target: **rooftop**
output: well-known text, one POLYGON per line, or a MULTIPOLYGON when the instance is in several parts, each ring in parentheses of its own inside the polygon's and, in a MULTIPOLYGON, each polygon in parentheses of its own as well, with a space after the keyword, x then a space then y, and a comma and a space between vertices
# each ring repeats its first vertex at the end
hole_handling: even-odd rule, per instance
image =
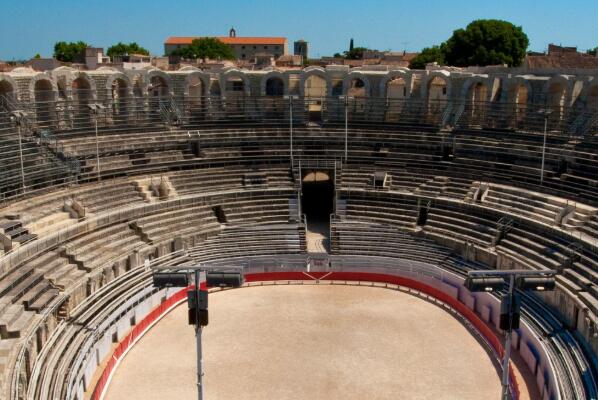
MULTIPOLYGON (((220 36, 215 37, 215 38, 226 44, 235 45, 251 45, 255 44, 266 45, 284 45, 287 41, 287 39, 283 37, 240 37, 220 36)), ((195 39, 200 39, 204 37, 168 37, 164 44, 179 45, 189 45, 195 39)))

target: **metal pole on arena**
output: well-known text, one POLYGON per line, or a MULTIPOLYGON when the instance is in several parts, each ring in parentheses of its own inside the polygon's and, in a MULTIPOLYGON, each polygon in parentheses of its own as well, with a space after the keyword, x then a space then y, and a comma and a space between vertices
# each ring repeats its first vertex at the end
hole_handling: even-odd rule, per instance
POLYGON ((24 169, 23 150, 22 149, 22 129, 21 125, 22 123, 22 119, 18 117, 17 122, 18 134, 19 152, 20 164, 22 183, 22 189, 24 193, 26 190, 25 180, 24 169))
POLYGON ((90 109, 93 116, 94 116, 95 126, 95 131, 96 153, 96 160, 97 178, 98 183, 101 178, 100 163, 99 146, 98 123, 98 114, 99 110, 105 108, 100 104, 88 104, 88 108, 90 109))
POLYGON ((285 95, 284 98, 289 100, 289 124, 290 146, 290 155, 291 167, 292 169, 294 164, 293 147, 293 101, 294 99, 298 99, 298 96, 294 95, 285 95))
POLYGON ((556 284, 555 277, 557 270, 477 270, 469 271, 464 286, 471 292, 495 292, 507 289, 507 295, 501 295, 499 328, 505 333, 505 341, 503 350, 501 388, 501 400, 507 400, 511 398, 509 366, 511 353, 512 331, 519 328, 520 312, 520 295, 514 290, 527 291, 547 291, 554 290, 556 284), (508 287, 505 287, 505 278, 508 282, 508 287))
POLYGON ((18 135, 19 156, 20 162, 20 168, 22 183, 22 189, 24 193, 26 190, 24 170, 24 163, 22 145, 22 125, 26 116, 25 112, 18 110, 11 113, 16 124, 18 135))
POLYGON ((539 114, 544 116, 544 125, 543 144, 542 153, 541 170, 540 185, 543 185, 544 173, 545 160, 545 156, 547 136, 547 131, 548 117, 552 112, 552 110, 546 109, 542 109, 538 111, 539 114))
POLYGON ((344 122, 344 156, 344 162, 346 163, 348 159, 348 114, 349 100, 355 99, 352 97, 344 95, 345 96, 339 96, 339 100, 344 100, 345 117, 344 122))
MULTIPOLYGON (((203 400, 203 365, 202 342, 202 327, 200 323, 199 310, 199 306, 196 309, 197 314, 196 318, 195 331, 196 338, 197 360, 197 378, 198 396, 198 400, 203 400)), ((201 271, 197 268, 194 272, 194 279, 195 287, 194 294, 196 298, 196 305, 200 304, 199 296, 200 290, 200 275, 201 271)))
MULTIPOLYGON (((512 313, 509 313, 509 329, 505 333, 504 356, 503 355, 502 366, 503 369, 502 374, 502 400, 509 400, 510 396, 509 381, 509 362, 511 354, 512 328, 511 329, 512 321, 512 313)), ((513 273, 509 278, 508 296, 510 304, 511 304, 513 300, 514 284, 515 276, 513 273)))

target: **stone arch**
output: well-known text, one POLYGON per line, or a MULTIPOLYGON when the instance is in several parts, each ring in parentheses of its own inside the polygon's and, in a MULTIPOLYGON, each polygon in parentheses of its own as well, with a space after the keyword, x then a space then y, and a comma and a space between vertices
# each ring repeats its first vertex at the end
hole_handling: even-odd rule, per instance
POLYGON ((446 71, 433 71, 426 76, 420 90, 421 90, 421 98, 426 100, 429 104, 431 101, 448 100, 452 91, 452 84, 450 78, 450 73, 446 71))
POLYGON ((163 71, 157 69, 153 69, 148 72, 146 78, 146 84, 148 96, 153 97, 166 97, 172 95, 172 81, 170 76, 163 71))
POLYGON ((486 115, 489 107, 488 103, 492 95, 488 80, 483 77, 472 77, 466 81, 461 90, 460 100, 466 102, 466 112, 463 114, 467 117, 469 125, 476 126, 487 125, 489 121, 486 120, 486 115))
POLYGON ((198 70, 191 72, 186 76, 184 86, 184 97, 203 97, 209 95, 210 87, 210 79, 208 75, 198 70))
POLYGON ((356 97, 364 97, 362 98, 370 97, 371 93, 371 85, 369 80, 366 75, 358 71, 354 71, 349 73, 343 80, 343 93, 346 95, 356 97))
POLYGON ((451 94, 451 82, 449 73, 446 71, 434 71, 426 76, 424 83, 421 87, 422 93, 422 99, 424 99, 428 111, 427 118, 430 123, 436 123, 438 117, 444 112, 451 94))
POLYGON ((247 75, 239 70, 235 69, 231 69, 221 74, 220 79, 221 93, 224 88, 224 96, 226 97, 230 95, 237 96, 250 96, 251 92, 250 87, 250 81, 247 75), (231 83, 234 82, 241 82, 241 84, 237 83, 231 83))
POLYGON ((218 97, 222 95, 222 91, 219 79, 212 79, 210 83, 209 90, 209 92, 210 96, 214 96, 218 97))
POLYGON ((58 92, 58 88, 55 80, 51 78, 52 77, 45 73, 38 73, 31 78, 28 89, 30 98, 33 101, 55 101, 57 97, 58 92))
POLYGON ((567 79, 561 76, 557 76, 550 79, 545 83, 543 92, 545 96, 546 101, 546 105, 550 107, 564 107, 567 103, 567 99, 568 89, 569 83, 567 79))
POLYGON ((17 84, 11 76, 5 75, 0 75, 0 96, 6 96, 15 101, 19 99, 17 88, 18 88, 17 84))
POLYGON ((409 98, 411 95, 411 75, 404 71, 398 70, 394 70, 396 71, 391 71, 385 76, 381 79, 379 89, 380 96, 384 98, 409 98), (398 90, 389 90, 389 85, 391 85, 393 81, 396 82, 400 80, 402 80, 404 83, 396 86, 403 86, 400 88, 395 88, 398 90), (398 97, 399 91, 401 95, 398 97))
POLYGON ((324 69, 317 67, 308 67, 302 72, 300 79, 300 84, 299 88, 301 96, 306 97, 326 97, 331 95, 332 91, 332 85, 329 77, 326 73, 324 69), (320 86, 312 88, 306 92, 306 84, 310 83, 310 77, 315 77, 320 79, 324 84, 323 88, 320 86))
POLYGON ((79 99, 94 100, 97 98, 97 92, 96 85, 94 80, 90 78, 88 74, 84 72, 78 72, 71 74, 70 80, 67 80, 68 84, 68 88, 71 91, 70 96, 75 100, 79 99))
POLYGON ((270 71, 261 78, 260 84, 260 94, 263 96, 277 96, 284 95, 288 94, 288 83, 286 82, 286 78, 284 74, 278 71, 270 71))
POLYGON ((546 81, 543 92, 545 99, 545 106, 553 112, 548 116, 549 125, 558 130, 558 125, 563 119, 564 113, 566 108, 569 104, 571 89, 571 82, 566 76, 555 76, 546 81))
POLYGON ((532 86, 529 80, 524 76, 517 76, 509 79, 505 84, 505 88, 502 94, 502 101, 503 101, 509 104, 527 104, 531 103, 534 96, 532 86))
POLYGON ((122 95, 130 96, 132 92, 132 83, 130 77, 125 74, 120 72, 116 72, 109 76, 106 82, 106 90, 109 95, 108 98, 115 99, 114 92, 116 88, 120 92, 118 97, 123 97, 122 95))
POLYGON ((490 101, 491 97, 491 89, 489 83, 487 79, 482 77, 472 77, 466 81, 462 88, 461 93, 460 99, 467 101, 479 102, 483 102, 490 101))

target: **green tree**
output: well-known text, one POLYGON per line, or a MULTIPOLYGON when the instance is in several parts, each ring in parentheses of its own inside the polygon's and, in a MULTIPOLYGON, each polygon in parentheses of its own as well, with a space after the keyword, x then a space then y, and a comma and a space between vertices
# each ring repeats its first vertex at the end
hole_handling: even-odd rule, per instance
POLYGON ((596 56, 598 52, 598 47, 595 47, 595 48, 587 50, 587 52, 586 53, 593 56, 596 56))
POLYGON ((350 40, 349 52, 353 51, 354 49, 354 41, 352 37, 350 40))
POLYGON ((120 42, 108 48, 106 55, 110 57, 126 55, 135 54, 149 55, 149 51, 146 49, 140 46, 135 42, 132 42, 127 44, 120 42))
POLYGON ((60 61, 65 62, 74 62, 77 58, 81 58, 84 56, 85 50, 88 46, 85 42, 81 41, 75 42, 67 42, 61 41, 54 44, 54 58, 60 61))
POLYGON ((333 54, 333 57, 336 58, 343 58, 343 54, 342 56, 341 54, 337 52, 333 54))
POLYGON ((444 65, 444 54, 440 47, 441 46, 433 46, 431 47, 422 49, 420 53, 410 61, 409 68, 412 69, 425 69, 426 64, 429 63, 436 62, 440 65, 444 65))
POLYGON ((370 50, 364 47, 354 47, 353 49, 344 53, 344 58, 354 60, 363 59, 363 55, 364 51, 370 50))
POLYGON ((234 59, 235 55, 230 47, 216 38, 201 38, 197 39, 194 39, 190 45, 176 50, 171 54, 187 59, 200 59, 204 60, 208 58, 211 59, 234 59))
POLYGON ((34 59, 40 59, 41 57, 41 56, 38 52, 34 57, 34 59))
POLYGON ((511 67, 518 66, 523 62, 529 42, 527 35, 523 32, 522 28, 506 21, 498 20, 477 20, 472 22, 464 29, 455 30, 450 38, 440 46, 447 64, 462 67, 476 65, 483 66, 487 65, 506 64, 511 67))

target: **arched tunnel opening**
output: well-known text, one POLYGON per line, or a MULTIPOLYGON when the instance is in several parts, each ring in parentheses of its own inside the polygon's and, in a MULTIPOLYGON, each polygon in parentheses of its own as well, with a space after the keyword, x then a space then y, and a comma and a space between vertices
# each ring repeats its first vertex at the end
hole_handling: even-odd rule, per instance
POLYGON ((305 214, 307 222, 307 242, 308 252, 329 252, 330 221, 330 216, 334 211, 334 196, 335 192, 333 171, 312 171, 303 171, 301 205, 303 214, 305 214))

